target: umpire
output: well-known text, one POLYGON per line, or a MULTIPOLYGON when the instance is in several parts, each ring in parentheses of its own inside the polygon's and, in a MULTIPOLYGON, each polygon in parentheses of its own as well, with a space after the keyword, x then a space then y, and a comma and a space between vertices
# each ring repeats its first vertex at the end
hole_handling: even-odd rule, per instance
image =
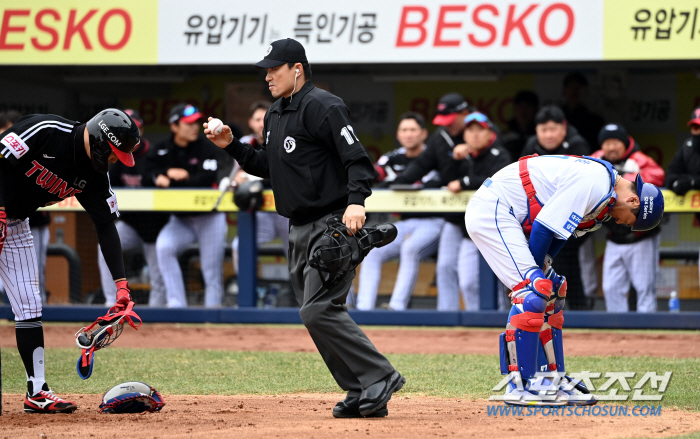
POLYGON ((310 266, 309 257, 317 247, 330 217, 340 216, 347 227, 354 232, 362 228, 365 222, 364 200, 371 194, 370 186, 376 175, 371 161, 352 128, 347 107, 340 98, 315 87, 311 81, 311 71, 302 44, 292 39, 274 41, 267 49, 264 59, 254 66, 267 70, 266 80, 273 97, 278 99, 265 115, 263 147, 258 150, 236 139, 227 125, 219 135, 212 134, 204 123, 206 136, 234 157, 247 173, 271 180, 278 212, 290 219, 289 250, 288 264, 302 319, 326 364, 339 386, 348 392, 347 397, 333 408, 333 416, 341 418, 383 417, 388 415, 387 404, 393 393, 400 389, 406 381, 375 347, 348 314, 344 304, 354 276, 354 269, 339 283, 325 287, 318 271, 310 266))

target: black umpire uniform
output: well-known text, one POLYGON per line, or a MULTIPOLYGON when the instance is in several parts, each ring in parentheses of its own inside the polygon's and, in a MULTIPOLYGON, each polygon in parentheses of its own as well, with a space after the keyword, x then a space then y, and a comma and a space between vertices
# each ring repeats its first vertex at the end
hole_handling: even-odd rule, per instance
MULTIPOLYGON (((290 219, 288 264, 297 300, 301 307, 300 315, 325 362, 339 386, 350 393, 334 410, 335 417, 386 416, 386 403, 393 392, 401 388, 405 380, 375 347, 348 314, 345 306, 346 298, 355 274, 354 269, 343 279, 327 288, 317 270, 309 266, 309 259, 316 249, 327 226, 326 220, 333 216, 341 217, 350 204, 362 205, 371 192, 370 186, 376 175, 372 162, 352 129, 348 109, 341 99, 316 87, 306 77, 306 82, 289 98, 280 97, 270 108, 264 119, 264 141, 260 151, 235 139, 226 149, 248 174, 270 179, 278 213, 290 219)), ((304 48, 296 40, 286 39, 272 43, 264 60, 255 65, 262 68, 273 68, 288 62, 299 62, 307 66, 304 48)))

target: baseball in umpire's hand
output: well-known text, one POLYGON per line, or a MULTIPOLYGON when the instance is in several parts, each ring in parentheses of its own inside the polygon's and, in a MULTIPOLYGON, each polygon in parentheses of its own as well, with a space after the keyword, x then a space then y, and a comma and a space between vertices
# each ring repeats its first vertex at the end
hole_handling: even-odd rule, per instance
POLYGON ((230 144, 233 140, 233 135, 229 126, 222 123, 221 120, 215 118, 209 117, 207 122, 203 124, 205 135, 215 144, 221 148, 224 148, 230 144))

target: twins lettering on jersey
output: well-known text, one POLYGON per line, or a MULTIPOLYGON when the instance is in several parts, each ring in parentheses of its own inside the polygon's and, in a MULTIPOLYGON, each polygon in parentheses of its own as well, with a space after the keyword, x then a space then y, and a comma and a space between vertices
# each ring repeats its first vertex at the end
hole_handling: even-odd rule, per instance
MULTIPOLYGON (((49 193, 57 195, 61 199, 77 195, 83 191, 72 187, 69 188, 65 181, 34 160, 32 162, 32 166, 25 174, 28 178, 38 171, 42 171, 38 175, 35 183, 49 192, 49 193)), ((77 181, 77 178, 74 184, 83 189, 86 184, 85 180, 77 181)))

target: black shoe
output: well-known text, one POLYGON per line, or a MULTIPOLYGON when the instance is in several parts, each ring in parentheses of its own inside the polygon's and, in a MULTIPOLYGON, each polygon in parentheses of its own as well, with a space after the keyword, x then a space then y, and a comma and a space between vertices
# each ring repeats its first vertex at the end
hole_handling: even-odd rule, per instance
MULTIPOLYGON (((333 410, 333 416, 336 418, 360 418, 364 417, 360 413, 360 405, 359 403, 360 391, 350 391, 345 399, 337 403, 333 410)), ((388 416, 388 408, 385 406, 370 414, 366 417, 384 417, 388 416)))
POLYGON ((376 412, 385 407, 394 392, 399 391, 405 383, 405 378, 397 371, 395 371, 383 379, 373 384, 361 392, 359 408, 361 415, 366 417, 376 412))

